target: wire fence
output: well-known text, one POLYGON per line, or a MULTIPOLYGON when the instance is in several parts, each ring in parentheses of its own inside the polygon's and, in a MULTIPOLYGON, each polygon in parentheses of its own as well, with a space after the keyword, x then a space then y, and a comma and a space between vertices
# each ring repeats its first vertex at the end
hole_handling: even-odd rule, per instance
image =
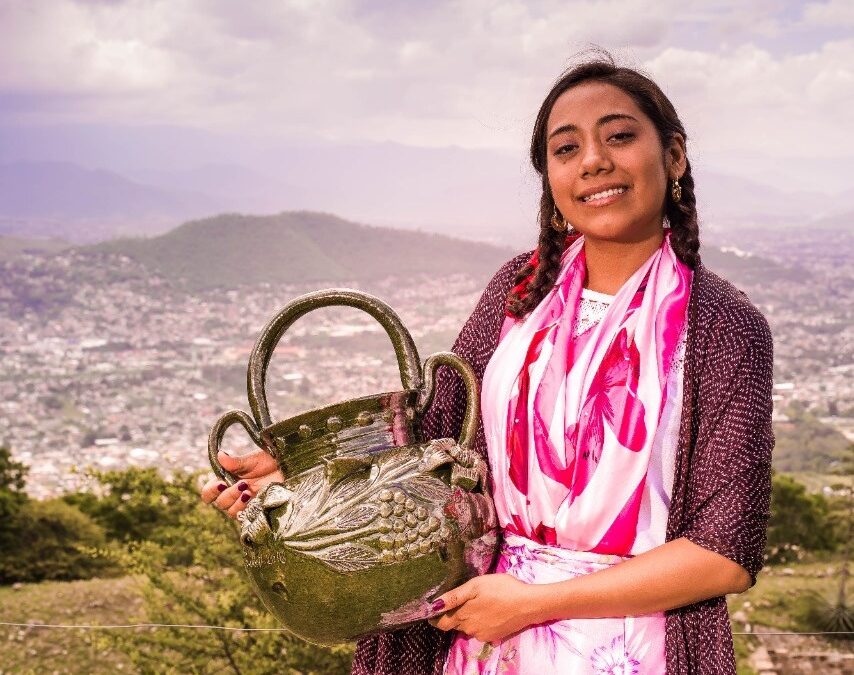
MULTIPOLYGON (((24 628, 91 630, 135 629, 146 628, 150 629, 169 628, 176 628, 204 630, 214 630, 234 632, 288 632, 283 628, 264 628, 238 627, 198 624, 135 623, 125 624, 60 624, 0 622, 0 626, 24 628)), ((762 636, 783 636, 854 635, 854 631, 795 632, 791 631, 775 632, 734 632, 733 635, 762 636)))

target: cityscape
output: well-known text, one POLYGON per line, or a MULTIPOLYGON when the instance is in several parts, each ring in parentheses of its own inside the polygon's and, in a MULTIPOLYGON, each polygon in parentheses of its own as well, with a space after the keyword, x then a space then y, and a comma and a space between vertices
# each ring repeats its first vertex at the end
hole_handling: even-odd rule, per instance
MULTIPOLYGON (((4 363, 0 379, 0 442, 29 467, 27 492, 39 499, 86 487, 86 467, 102 470, 151 465, 166 473, 207 468, 206 436, 215 419, 229 408, 248 410, 245 376, 249 355, 260 330, 286 303, 301 294, 324 287, 360 287, 358 282, 336 281, 298 285, 258 285, 222 291, 186 292, 122 255, 106 256, 96 265, 73 249, 53 256, 23 254, 0 265, 0 350, 4 363)), ((851 319, 854 290, 849 276, 823 276, 815 269, 810 275, 780 275, 771 283, 743 281, 721 272, 743 290, 768 318, 775 340, 774 431, 786 429, 789 405, 795 403, 854 441, 854 326, 851 319)), ((268 391, 274 420, 347 398, 401 388, 393 350, 381 327, 370 316, 349 308, 325 308, 298 320, 278 345, 268 375, 268 391)), ((399 314, 415 339, 422 360, 432 352, 449 348, 487 281, 460 274, 439 277, 388 278, 360 288, 378 295, 399 314)), ((251 443, 240 429, 229 430, 224 444, 236 452, 249 451, 251 443)), ((737 249, 731 256, 751 255, 737 249)))

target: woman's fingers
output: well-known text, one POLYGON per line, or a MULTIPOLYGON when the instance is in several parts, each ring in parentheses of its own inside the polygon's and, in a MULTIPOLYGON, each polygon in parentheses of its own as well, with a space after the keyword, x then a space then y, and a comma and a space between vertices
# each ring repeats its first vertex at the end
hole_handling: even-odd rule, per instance
POLYGON ((221 493, 227 489, 227 485, 223 481, 216 477, 214 477, 203 486, 201 490, 201 499, 208 504, 212 503, 221 493))
POLYGON ((239 512, 243 510, 248 502, 255 494, 247 481, 241 481, 230 487, 219 479, 215 478, 208 481, 201 490, 201 497, 203 501, 225 512, 234 519, 239 512))
POLYGON ((279 472, 279 468, 275 459, 268 453, 260 449, 247 454, 236 456, 229 455, 222 451, 218 452, 217 459, 225 470, 242 478, 251 480, 264 477, 279 472))
POLYGON ((252 494, 247 481, 241 481, 225 489, 214 501, 213 505, 221 510, 229 513, 236 502, 245 504, 251 498, 252 494))
POLYGON ((218 460, 224 469, 240 478, 236 484, 231 486, 216 478, 209 480, 203 487, 201 491, 202 500, 225 512, 233 518, 244 509, 249 500, 260 492, 263 487, 272 482, 283 480, 283 476, 275 459, 262 449, 245 455, 232 456, 220 451, 218 455, 218 460))
POLYGON ((233 518, 236 518, 239 512, 245 509, 248 502, 251 497, 248 492, 244 492, 241 497, 237 499, 227 511, 228 515, 233 518))

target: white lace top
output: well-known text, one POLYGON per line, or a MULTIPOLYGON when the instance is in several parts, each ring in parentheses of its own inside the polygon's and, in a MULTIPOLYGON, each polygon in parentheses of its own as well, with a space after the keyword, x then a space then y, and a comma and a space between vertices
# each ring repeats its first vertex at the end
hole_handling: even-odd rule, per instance
MULTIPOLYGON (((682 378, 686 341, 686 329, 683 330, 667 382, 667 397, 654 441, 638 522, 637 537, 630 551, 633 556, 662 544, 665 540, 667 519, 672 491, 674 477, 682 403, 682 378)), ((574 331, 576 336, 593 326, 602 319, 614 297, 584 288, 582 292, 577 321, 574 331)))

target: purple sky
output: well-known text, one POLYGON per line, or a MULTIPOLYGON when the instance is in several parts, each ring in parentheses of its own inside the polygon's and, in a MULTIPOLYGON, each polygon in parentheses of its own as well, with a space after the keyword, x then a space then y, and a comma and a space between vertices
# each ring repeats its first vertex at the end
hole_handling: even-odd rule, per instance
POLYGON ((837 192, 854 188, 854 138, 850 122, 854 101, 854 2, 843 0, 825 2, 637 0, 528 2, 347 2, 316 0, 132 0, 111 2, 107 0, 0 0, 0 124, 6 127, 75 124, 122 126, 166 125, 285 141, 349 143, 390 141, 415 146, 496 148, 523 156, 534 114, 550 83, 577 52, 594 43, 611 50, 621 61, 647 70, 671 97, 689 132, 694 161, 698 165, 782 187, 837 192))

